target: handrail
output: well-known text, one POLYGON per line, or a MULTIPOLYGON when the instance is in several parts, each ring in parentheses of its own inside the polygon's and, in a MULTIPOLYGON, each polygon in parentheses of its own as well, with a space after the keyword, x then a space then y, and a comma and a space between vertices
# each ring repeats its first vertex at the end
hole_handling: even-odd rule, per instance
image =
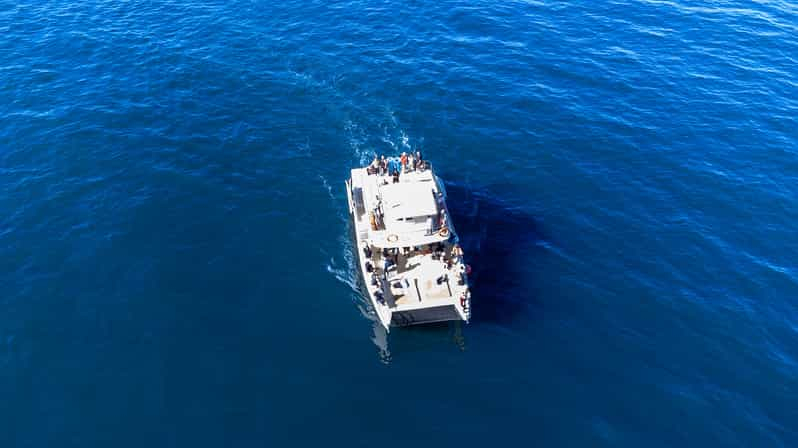
MULTIPOLYGON (((394 168, 399 169, 401 162, 401 156, 389 156, 384 159, 389 163, 387 168, 391 169, 391 164, 394 164, 394 168)), ((429 160, 423 159, 420 166, 421 170, 432 170, 433 168, 432 164, 429 160)), ((365 168, 370 169, 372 161, 361 168, 365 168)))
POLYGON ((376 230, 370 230, 371 234, 378 237, 384 234, 391 235, 396 235, 400 237, 404 236, 408 237, 415 236, 432 236, 440 233, 442 229, 447 229, 452 230, 446 226, 437 225, 430 229, 426 228, 422 229, 405 231, 401 231, 391 230, 383 228, 376 230))

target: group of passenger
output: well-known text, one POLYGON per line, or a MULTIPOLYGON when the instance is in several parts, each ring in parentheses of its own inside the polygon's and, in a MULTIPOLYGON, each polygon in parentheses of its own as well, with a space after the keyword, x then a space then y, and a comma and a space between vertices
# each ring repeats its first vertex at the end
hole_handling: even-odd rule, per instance
POLYGON ((401 171, 403 172, 419 170, 423 170, 425 166, 420 149, 415 154, 411 153, 402 152, 400 158, 401 171))
POLYGON ((393 179, 393 183, 398 183, 400 174, 416 170, 423 171, 427 166, 419 149, 414 153, 402 152, 399 158, 399 167, 391 166, 391 161, 384 156, 375 155, 373 160, 367 168, 367 174, 371 175, 376 174, 381 176, 390 175, 393 179))
POLYGON ((388 162, 384 155, 379 157, 375 154, 373 161, 371 163, 367 168, 367 174, 374 174, 385 175, 388 171, 388 162))
POLYGON ((446 247, 442 242, 426 246, 406 247, 398 248, 382 248, 381 252, 382 258, 381 266, 376 266, 378 258, 369 245, 363 248, 365 259, 366 270, 371 276, 371 286, 376 287, 375 297, 379 303, 385 304, 385 298, 381 287, 380 274, 388 273, 391 268, 398 266, 400 255, 407 257, 412 256, 414 252, 431 253, 433 259, 443 261, 447 270, 435 280, 438 285, 449 281, 449 274, 455 265, 460 266, 457 271, 453 272, 458 285, 466 285, 467 277, 470 273, 470 267, 463 262, 463 248, 456 242, 451 249, 450 256, 446 256, 446 247))
MULTIPOLYGON (((397 265, 399 260, 399 256, 409 257, 417 253, 430 253, 433 260, 442 260, 446 265, 447 269, 451 269, 454 265, 463 263, 463 251, 460 245, 455 243, 448 257, 446 254, 446 246, 440 242, 426 246, 422 246, 395 248, 382 248, 382 257, 384 261, 384 270, 387 271, 390 266, 397 265)), ((367 258, 371 258, 372 253, 369 248, 366 253, 367 258)))

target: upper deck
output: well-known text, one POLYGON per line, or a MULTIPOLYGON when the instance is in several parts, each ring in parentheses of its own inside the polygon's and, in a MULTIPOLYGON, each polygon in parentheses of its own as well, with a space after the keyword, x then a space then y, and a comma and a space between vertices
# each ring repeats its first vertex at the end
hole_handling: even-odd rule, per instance
POLYGON ((398 180, 392 175, 375 173, 371 174, 367 168, 356 168, 351 171, 351 193, 355 217, 358 221, 358 238, 362 240, 367 239, 372 246, 383 248, 391 248, 419 246, 445 241, 449 238, 449 230, 447 226, 449 219, 445 201, 445 193, 437 177, 427 163, 424 168, 406 172, 399 175, 398 180))

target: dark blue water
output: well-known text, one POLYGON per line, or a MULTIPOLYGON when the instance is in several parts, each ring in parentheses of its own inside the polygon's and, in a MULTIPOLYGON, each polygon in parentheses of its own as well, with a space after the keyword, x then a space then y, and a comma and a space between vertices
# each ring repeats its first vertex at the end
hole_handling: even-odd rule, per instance
POLYGON ((0 447, 40 447, 487 446, 798 446, 798 7, 787 1, 407 1, 27 1, 0 1, 0 447), (391 154, 421 147, 447 182, 452 212, 474 272, 473 322, 454 324, 380 332, 357 287, 343 184, 350 168, 379 153, 391 154))

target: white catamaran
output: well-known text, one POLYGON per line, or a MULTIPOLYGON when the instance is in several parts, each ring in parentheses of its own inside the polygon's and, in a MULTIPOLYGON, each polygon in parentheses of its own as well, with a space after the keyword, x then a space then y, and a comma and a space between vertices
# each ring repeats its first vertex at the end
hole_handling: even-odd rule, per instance
POLYGON ((368 167, 351 169, 351 178, 346 181, 347 198, 352 219, 360 269, 363 276, 366 291, 380 322, 385 328, 451 320, 469 321, 471 296, 468 283, 469 266, 465 264, 460 246, 446 206, 446 193, 442 182, 434 173, 429 163, 403 153, 400 159, 375 159, 368 167))

